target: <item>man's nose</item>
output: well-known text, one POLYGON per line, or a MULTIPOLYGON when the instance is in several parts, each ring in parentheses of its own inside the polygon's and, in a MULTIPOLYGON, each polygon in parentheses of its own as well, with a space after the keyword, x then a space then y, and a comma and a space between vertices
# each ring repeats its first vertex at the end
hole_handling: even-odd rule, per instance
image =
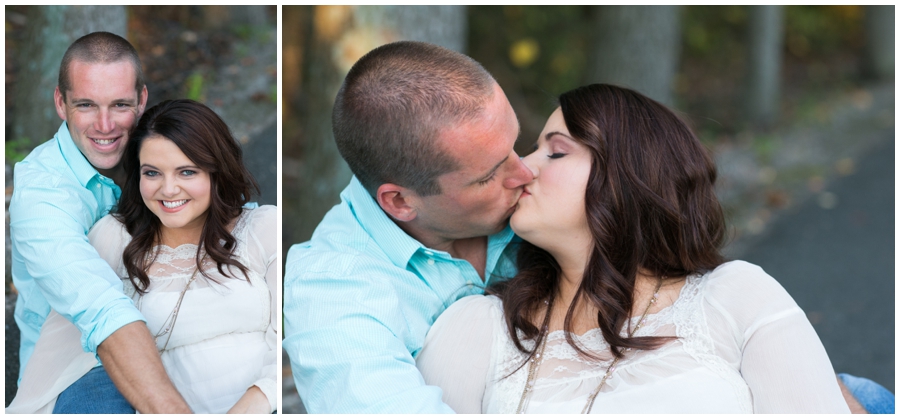
POLYGON ((516 155, 512 162, 513 166, 512 169, 512 174, 505 179, 504 184, 505 187, 511 189, 518 188, 532 181, 535 176, 534 172, 528 167, 522 159, 516 155))
POLYGON ((97 121, 95 123, 95 128, 98 132, 103 133, 108 133, 112 132, 115 126, 114 122, 112 120, 110 112, 108 109, 100 109, 97 121))

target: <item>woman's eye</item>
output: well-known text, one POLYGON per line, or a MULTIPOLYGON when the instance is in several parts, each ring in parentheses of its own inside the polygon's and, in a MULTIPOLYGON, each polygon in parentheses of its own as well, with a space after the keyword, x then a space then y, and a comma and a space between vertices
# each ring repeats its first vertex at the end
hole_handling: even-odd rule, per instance
POLYGON ((159 173, 155 171, 149 170, 143 172, 143 175, 149 177, 154 177, 158 175, 159 173))
POLYGON ((193 170, 184 170, 180 173, 184 176, 191 176, 197 173, 193 170))
POLYGON ((547 156, 552 159, 557 159, 565 156, 567 154, 563 153, 554 153, 550 155, 547 156))

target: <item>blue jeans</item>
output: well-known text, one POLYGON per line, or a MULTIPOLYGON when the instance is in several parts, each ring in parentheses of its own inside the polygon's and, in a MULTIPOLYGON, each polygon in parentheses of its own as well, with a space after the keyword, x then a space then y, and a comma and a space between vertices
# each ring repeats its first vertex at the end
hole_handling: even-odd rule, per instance
POLYGON ((91 370, 61 393, 58 398, 52 413, 103 414, 134 414, 135 410, 114 385, 102 365, 91 370))
POLYGON ((871 414, 891 414, 895 413, 895 397, 889 390, 869 379, 857 377, 848 374, 842 373, 837 375, 847 388, 864 408, 871 414))

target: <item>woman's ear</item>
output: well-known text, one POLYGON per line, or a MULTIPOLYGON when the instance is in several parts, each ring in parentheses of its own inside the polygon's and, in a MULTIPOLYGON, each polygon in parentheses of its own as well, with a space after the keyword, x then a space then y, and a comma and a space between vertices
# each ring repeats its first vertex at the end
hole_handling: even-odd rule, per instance
POLYGON ((417 215, 416 206, 417 196, 412 190, 390 183, 380 185, 376 192, 375 198, 381 208, 389 215, 398 221, 405 222, 413 221, 417 215))

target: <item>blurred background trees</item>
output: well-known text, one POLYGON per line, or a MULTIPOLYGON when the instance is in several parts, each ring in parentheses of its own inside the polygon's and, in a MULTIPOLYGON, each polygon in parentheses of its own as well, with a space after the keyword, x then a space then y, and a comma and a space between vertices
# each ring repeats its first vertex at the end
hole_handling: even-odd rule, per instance
POLYGON ((606 82, 632 87, 680 111, 693 125, 703 141, 711 146, 736 141, 758 141, 765 147, 768 132, 814 117, 822 98, 879 80, 894 81, 893 6, 410 6, 284 6, 284 137, 285 215, 284 252, 290 244, 307 240, 327 209, 338 202, 338 194, 351 175, 334 147, 330 125, 331 105, 342 78, 355 60, 376 46, 403 38, 438 43, 473 56, 496 77, 517 113, 523 130, 516 150, 525 154, 554 107, 557 94, 587 83, 606 82))

